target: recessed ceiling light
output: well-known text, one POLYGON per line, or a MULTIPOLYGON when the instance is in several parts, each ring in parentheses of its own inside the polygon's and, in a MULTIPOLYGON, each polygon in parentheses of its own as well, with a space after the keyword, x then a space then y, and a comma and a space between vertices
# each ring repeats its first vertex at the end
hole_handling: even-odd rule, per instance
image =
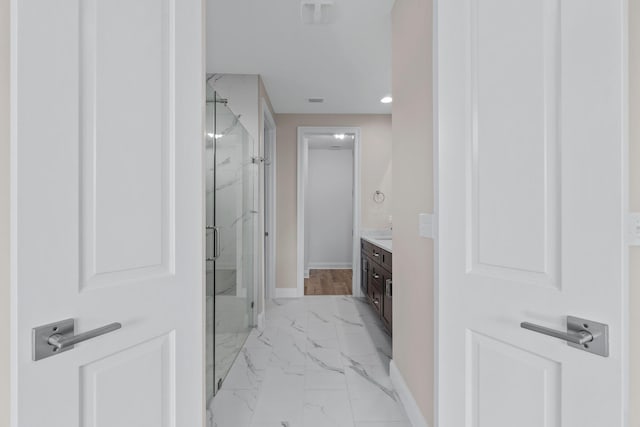
POLYGON ((390 96, 384 96, 380 101, 380 102, 385 104, 392 103, 392 97, 390 96))
POLYGON ((343 140, 345 138, 345 134, 334 134, 334 138, 339 140, 343 140))

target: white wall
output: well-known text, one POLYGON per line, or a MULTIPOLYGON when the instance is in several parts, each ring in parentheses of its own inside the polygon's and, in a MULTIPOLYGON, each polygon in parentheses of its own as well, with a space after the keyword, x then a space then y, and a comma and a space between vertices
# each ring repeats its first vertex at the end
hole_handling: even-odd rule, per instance
POLYGON ((240 115, 240 121, 247 130, 257 146, 260 139, 259 118, 260 114, 259 91, 259 75, 225 74, 216 74, 210 81, 210 83, 222 98, 228 99, 228 106, 236 115, 240 115))
POLYGON ((307 230, 305 234, 305 244, 308 254, 306 270, 311 269, 351 268, 352 262, 353 242, 352 238, 353 218, 353 149, 334 150, 325 148, 309 148, 306 218, 307 230))
POLYGON ((392 55, 393 131, 394 191, 393 214, 394 223, 393 236, 393 270, 394 286, 393 309, 393 360, 408 386, 428 425, 433 425, 434 413, 434 351, 435 347, 434 326, 434 240, 418 237, 418 214, 432 212, 434 208, 433 113, 432 68, 432 0, 396 0, 392 14, 392 55))
MULTIPOLYGON (((638 118, 640 114, 640 0, 631 0, 629 12, 629 61, 630 65, 629 74, 630 139, 629 146, 630 204, 630 211, 635 212, 640 212, 640 122, 638 118)), ((640 331, 640 247, 631 247, 629 255, 630 269, 629 283, 630 289, 630 334, 630 427, 640 427, 640 342, 637 338, 640 331)))
MULTIPOLYGON (((10 312, 9 241, 9 184, 10 180, 9 171, 9 51, 9 0, 0 0, 0 323, 5 325, 5 331, 9 331, 10 312)), ((9 360, 10 348, 5 339, 5 345, 0 346, 0 427, 9 427, 10 388, 10 364, 9 360)), ((5 338, 8 338, 8 334, 4 333, 5 338)))

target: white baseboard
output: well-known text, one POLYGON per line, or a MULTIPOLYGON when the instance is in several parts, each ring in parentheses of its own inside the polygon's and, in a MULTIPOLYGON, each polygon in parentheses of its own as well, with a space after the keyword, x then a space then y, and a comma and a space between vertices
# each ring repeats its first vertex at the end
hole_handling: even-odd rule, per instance
POLYGON ((276 288, 275 291, 275 298, 297 298, 301 296, 299 295, 298 294, 298 289, 296 288, 276 288))
POLYGON ((308 268, 304 270, 304 278, 307 279, 310 277, 310 268, 309 270, 308 268))
POLYGON ((260 332, 264 331, 264 320, 265 318, 264 313, 264 309, 262 312, 258 314, 257 319, 257 327, 260 332))
POLYGON ((349 262, 350 263, 309 263, 309 267, 308 265, 309 270, 314 269, 352 269, 353 267, 353 263, 349 262))
POLYGON ((390 362, 390 378, 393 385, 407 414, 410 422, 413 427, 429 427, 420 410, 403 377, 392 359, 390 362))

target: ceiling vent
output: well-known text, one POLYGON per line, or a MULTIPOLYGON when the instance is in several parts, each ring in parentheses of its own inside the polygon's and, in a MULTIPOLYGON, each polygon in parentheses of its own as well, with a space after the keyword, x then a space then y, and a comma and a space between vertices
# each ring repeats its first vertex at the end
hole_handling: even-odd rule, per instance
POLYGON ((311 103, 322 103, 324 102, 324 98, 308 98, 308 102, 311 103))
POLYGON ((301 17, 303 24, 312 25, 326 25, 333 22, 333 1, 327 0, 301 0, 301 17))

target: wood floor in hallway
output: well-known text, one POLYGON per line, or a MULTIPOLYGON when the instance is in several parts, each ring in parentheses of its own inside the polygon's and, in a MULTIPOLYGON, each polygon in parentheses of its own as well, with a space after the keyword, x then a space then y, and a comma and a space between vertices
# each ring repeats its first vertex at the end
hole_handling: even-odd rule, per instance
POLYGON ((310 269, 309 278, 304 280, 304 291, 305 295, 352 295, 352 269, 310 269))

